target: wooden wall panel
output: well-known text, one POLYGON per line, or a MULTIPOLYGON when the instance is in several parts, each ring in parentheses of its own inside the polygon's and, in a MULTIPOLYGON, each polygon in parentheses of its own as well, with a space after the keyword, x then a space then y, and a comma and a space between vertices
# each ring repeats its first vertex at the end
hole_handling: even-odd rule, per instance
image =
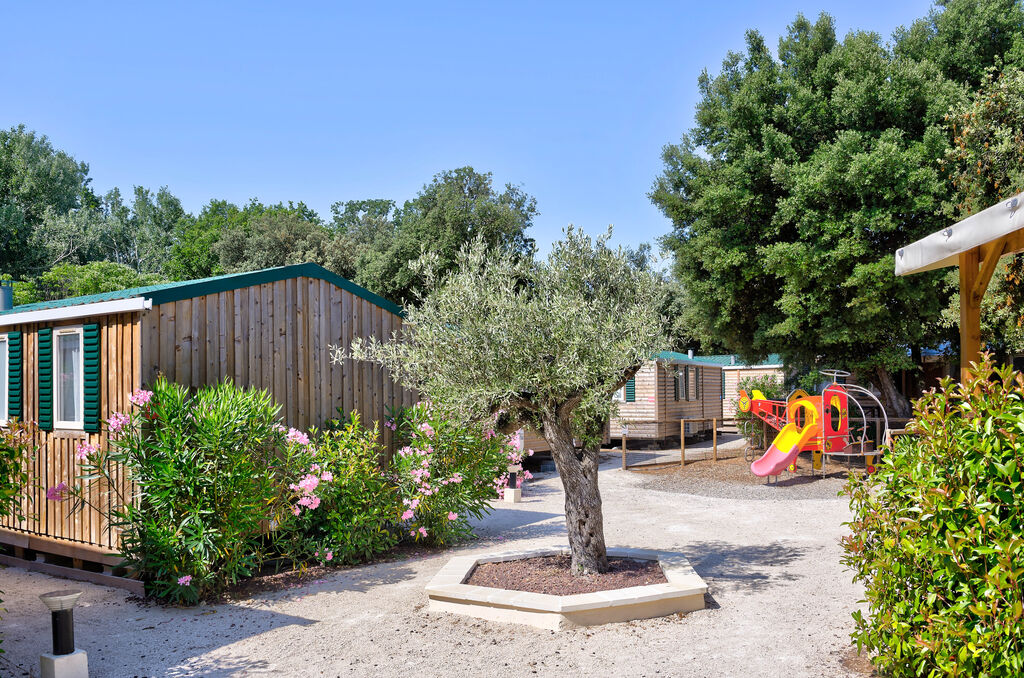
MULTIPOLYGON (((27 534, 64 544, 64 551, 95 560, 115 548, 117 536, 103 520, 101 513, 90 507, 71 513, 71 502, 54 502, 46 500, 46 489, 62 482, 75 487, 82 466, 74 456, 80 442, 106 446, 105 435, 68 430, 36 433, 34 442, 38 450, 30 465, 31 476, 28 498, 23 507, 27 519, 19 522, 10 517, 0 517, 0 543, 17 543, 16 534, 27 534), (81 554, 74 550, 81 545, 81 554)), ((43 324, 27 324, 10 328, 23 331, 25 370, 25 413, 27 419, 35 419, 39 404, 37 374, 38 345, 36 331, 42 327, 65 327, 95 322, 100 325, 101 356, 100 417, 105 421, 113 412, 129 410, 129 395, 141 386, 143 372, 151 368, 142 359, 142 338, 145 333, 144 325, 159 326, 159 316, 148 317, 144 320, 138 312, 43 324)), ((130 480, 118 469, 113 469, 120 494, 131 497, 130 480)), ((93 504, 101 507, 108 497, 97 488, 87 496, 93 504)), ((149 352, 161 353, 162 347, 149 338, 149 352)))

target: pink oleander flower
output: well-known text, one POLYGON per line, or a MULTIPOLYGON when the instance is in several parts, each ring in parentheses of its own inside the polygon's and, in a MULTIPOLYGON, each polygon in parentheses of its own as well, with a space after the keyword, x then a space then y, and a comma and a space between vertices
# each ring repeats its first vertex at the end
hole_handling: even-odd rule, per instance
POLYGON ((525 479, 530 481, 533 477, 533 476, 531 472, 527 470, 523 470, 522 474, 525 479))
POLYGON ((292 511, 293 515, 298 516, 300 515, 301 511, 300 507, 296 506, 292 508, 292 511))
POLYGON ((407 509, 402 515, 400 519, 404 521, 412 519, 414 516, 414 511, 409 509, 407 509))
POLYGON ((528 456, 533 456, 534 454, 534 450, 530 449, 529 448, 527 455, 528 456))
POLYGON ((484 434, 485 439, 490 440, 488 439, 494 438, 496 434, 494 430, 492 429, 488 429, 484 434))
POLYGON ((97 453, 100 449, 97 445, 86 443, 79 443, 76 448, 75 456, 80 461, 86 461, 90 455, 97 453))
POLYGON ((178 585, 187 587, 191 585, 192 577, 191 575, 184 575, 177 580, 178 585))
POLYGON ((294 428, 290 428, 286 436, 286 440, 289 442, 294 442, 304 446, 309 445, 310 441, 307 434, 300 431, 294 428))
POLYGON ((310 467, 310 472, 312 473, 316 473, 320 471, 320 467, 319 465, 314 463, 310 467))
POLYGON ((458 514, 454 512, 449 512, 447 517, 449 521, 454 521, 458 519, 458 514))
POLYGON ((314 495, 307 495, 302 497, 298 499, 298 504, 311 510, 313 510, 317 508, 321 502, 320 498, 314 495))
POLYGON ((69 488, 65 482, 60 482, 59 484, 48 488, 46 492, 46 498, 51 501, 61 502, 65 500, 69 492, 69 488))
POLYGON ((428 437, 434 437, 434 430, 432 426, 427 422, 425 422, 419 425, 418 429, 422 432, 428 437))
POLYGON ((422 537, 426 537, 428 534, 426 528, 421 526, 418 530, 417 530, 422 537))
POLYGON ((333 474, 329 471, 325 471, 321 474, 320 479, 324 482, 333 482, 333 474))
POLYGON ((409 507, 414 510, 418 507, 420 503, 420 499, 419 498, 415 498, 410 502, 409 507))
POLYGON ((397 431, 397 424, 394 419, 389 419, 385 422, 384 426, 389 429, 393 431, 397 431))
POLYGON ((320 480, 315 474, 307 474, 299 481, 298 486, 299 489, 306 493, 310 493, 314 491, 319 484, 320 480))
POLYGON ((129 400, 133 405, 141 407, 149 404, 154 394, 150 391, 142 389, 138 389, 129 396, 129 400))
POLYGON ((333 558, 333 554, 331 551, 327 551, 325 555, 325 560, 330 562, 333 558))
POLYGON ((280 433, 284 433, 287 431, 286 427, 285 427, 279 423, 275 423, 272 427, 273 430, 280 433))
POLYGON ((121 432, 130 422, 130 417, 124 413, 116 412, 111 415, 107 421, 108 428, 110 433, 117 434, 121 432))

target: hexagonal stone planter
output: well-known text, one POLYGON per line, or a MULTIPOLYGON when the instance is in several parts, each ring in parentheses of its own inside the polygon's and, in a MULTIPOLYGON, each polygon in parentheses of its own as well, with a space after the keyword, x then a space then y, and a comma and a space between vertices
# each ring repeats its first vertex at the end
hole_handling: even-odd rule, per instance
POLYGON ((544 548, 477 556, 461 556, 453 558, 434 577, 426 588, 430 611, 458 613, 494 621, 524 624, 551 630, 559 630, 575 626, 589 626, 669 615, 703 609, 707 586, 681 553, 625 548, 607 548, 607 556, 640 560, 658 560, 668 583, 562 596, 485 587, 464 584, 478 563, 498 562, 535 557, 569 554, 568 548, 544 548))

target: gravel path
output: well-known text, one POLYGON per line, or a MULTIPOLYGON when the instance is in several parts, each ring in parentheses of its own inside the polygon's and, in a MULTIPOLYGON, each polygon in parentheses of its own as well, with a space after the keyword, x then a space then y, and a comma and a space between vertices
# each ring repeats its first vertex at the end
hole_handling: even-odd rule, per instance
MULTIPOLYGON (((607 461, 601 474, 608 545, 682 550, 709 585, 709 608, 692 614, 556 633, 427 612, 423 587, 452 554, 564 544, 563 499, 557 477, 541 476, 525 488, 523 504, 501 505, 478 527, 479 541, 445 553, 414 553, 404 560, 336 571, 290 589, 255 594, 250 600, 183 609, 138 603, 121 591, 75 582, 85 592, 76 615, 79 646, 88 651, 92 678, 139 676, 425 676, 631 676, 782 676, 786 678, 863 675, 847 640, 860 591, 840 564, 839 540, 849 513, 844 499, 833 497, 789 501, 800 487, 774 487, 772 496, 740 498, 654 489, 651 474, 619 471, 617 458, 607 461)), ((49 620, 36 595, 69 585, 66 581, 10 568, 0 571, 0 583, 8 610, 2 622, 6 655, 0 655, 0 676, 36 675, 39 655, 49 644, 49 620)))

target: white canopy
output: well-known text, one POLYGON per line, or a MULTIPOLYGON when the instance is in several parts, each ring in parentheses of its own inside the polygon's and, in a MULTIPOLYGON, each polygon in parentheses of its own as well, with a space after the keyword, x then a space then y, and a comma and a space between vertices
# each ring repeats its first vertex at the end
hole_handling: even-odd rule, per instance
MULTIPOLYGON (((959 255, 994 241, 1010 236, 1024 228, 1024 192, 975 214, 952 226, 930 235, 896 251, 895 262, 895 273, 899 276, 950 266, 958 265, 959 255)), ((1000 254, 1006 254, 1024 249, 1024 240, 1015 237, 1000 254)))

